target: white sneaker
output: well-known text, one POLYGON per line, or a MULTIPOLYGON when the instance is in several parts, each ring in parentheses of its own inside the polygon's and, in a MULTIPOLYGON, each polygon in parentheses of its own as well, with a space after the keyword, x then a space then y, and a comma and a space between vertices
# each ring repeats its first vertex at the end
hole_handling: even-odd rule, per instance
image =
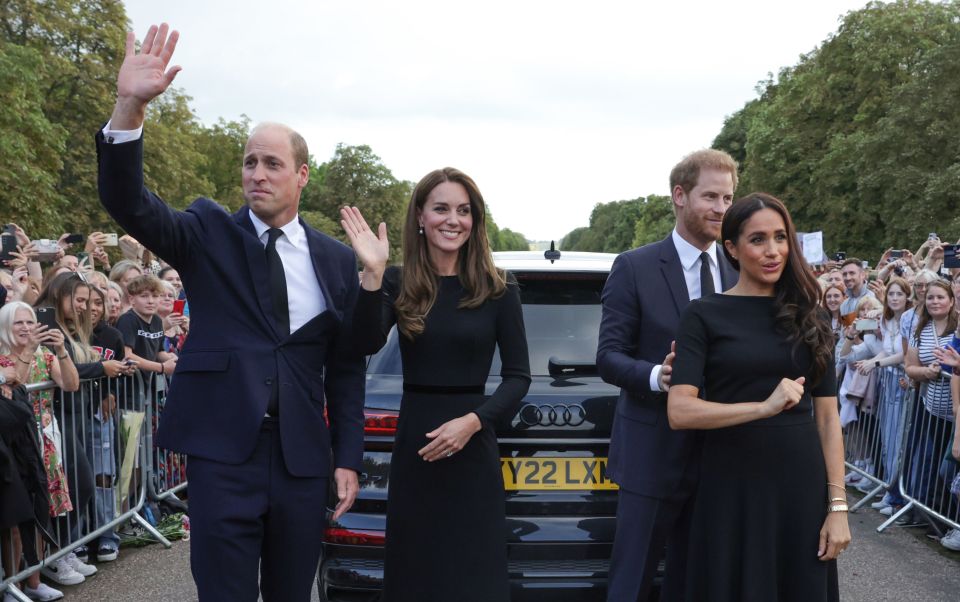
POLYGON ((71 567, 64 558, 60 558, 51 565, 46 565, 41 568, 40 572, 49 579, 62 585, 76 585, 85 581, 85 577, 71 567))
POLYGON ((890 506, 891 505, 884 500, 880 500, 871 504, 871 508, 875 509, 876 510, 882 510, 885 508, 890 506))
POLYGON ((77 572, 85 577, 89 577, 96 573, 98 569, 94 566, 83 562, 79 558, 75 553, 70 553, 65 558, 66 562, 77 572))
POLYGON ((42 582, 41 581, 36 589, 25 586, 23 593, 27 595, 31 600, 36 600, 45 602, 62 599, 64 595, 62 592, 51 587, 42 582))
POLYGON ((893 515, 894 509, 892 505, 887 505, 879 510, 880 515, 888 516, 888 517, 893 515))
POLYGON ((956 529, 951 529, 940 541, 944 548, 956 551, 960 551, 960 530, 956 529))

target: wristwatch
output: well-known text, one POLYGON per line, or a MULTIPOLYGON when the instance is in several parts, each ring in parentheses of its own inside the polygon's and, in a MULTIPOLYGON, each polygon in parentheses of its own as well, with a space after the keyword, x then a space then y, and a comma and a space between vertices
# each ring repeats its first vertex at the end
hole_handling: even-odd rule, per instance
POLYGON ((880 361, 878 360, 876 361, 875 362, 875 368, 880 368, 881 366, 880 361))

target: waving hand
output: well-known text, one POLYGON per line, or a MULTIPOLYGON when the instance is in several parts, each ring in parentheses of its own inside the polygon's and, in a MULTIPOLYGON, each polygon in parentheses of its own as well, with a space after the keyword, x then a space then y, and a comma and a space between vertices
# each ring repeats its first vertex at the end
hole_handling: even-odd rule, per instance
POLYGON ((169 31, 168 24, 164 23, 158 27, 154 25, 150 27, 143 41, 140 53, 136 53, 134 33, 127 33, 125 57, 120 69, 117 80, 117 103, 111 121, 111 128, 119 130, 135 129, 142 124, 144 112, 148 103, 167 89, 181 69, 180 65, 168 67, 180 34, 176 31, 169 31))

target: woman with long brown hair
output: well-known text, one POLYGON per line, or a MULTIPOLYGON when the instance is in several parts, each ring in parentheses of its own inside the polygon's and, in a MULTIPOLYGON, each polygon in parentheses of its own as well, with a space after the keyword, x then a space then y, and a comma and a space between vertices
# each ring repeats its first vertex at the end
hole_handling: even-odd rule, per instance
POLYGON ((368 227, 356 207, 342 209, 342 223, 364 267, 362 282, 363 294, 353 321, 358 342, 374 339, 379 349, 394 322, 398 325, 404 381, 399 424, 392 455, 387 520, 383 601, 387 602, 414 601, 496 602, 509 600, 506 548, 505 500, 494 424, 513 415, 530 384, 529 364, 518 286, 493 264, 485 227, 485 206, 477 186, 469 176, 451 167, 429 173, 414 188, 403 233, 403 266, 386 269, 387 247, 386 227, 381 223, 378 237, 368 227), (495 347, 500 349, 502 382, 490 396, 483 395, 495 347), (430 524, 430 537, 423 537, 424 524, 430 524))
POLYGON ((724 216, 721 231, 725 254, 740 273, 738 284, 724 294, 714 294, 690 303, 682 318, 668 400, 668 415, 672 428, 705 430, 698 494, 693 513, 687 572, 687 601, 723 601, 772 600, 805 602, 839 600, 835 559, 850 542, 845 493, 843 445, 837 406, 833 331, 820 303, 821 289, 799 251, 795 229, 784 204, 770 195, 755 192, 735 202, 724 216))

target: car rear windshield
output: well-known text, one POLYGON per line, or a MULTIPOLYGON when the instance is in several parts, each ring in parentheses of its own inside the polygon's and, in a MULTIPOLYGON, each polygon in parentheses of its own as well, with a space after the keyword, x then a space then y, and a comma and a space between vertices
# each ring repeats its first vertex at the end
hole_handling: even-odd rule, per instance
MULTIPOLYGON (((556 375, 563 372, 588 374, 595 373, 595 362, 601 313, 601 293, 607 276, 606 272, 567 273, 563 272, 514 272, 520 286, 525 326, 528 342, 531 373, 535 375, 556 375)), ((401 375, 402 371, 397 330, 393 328, 383 349, 371 358, 368 368, 369 374, 401 375)), ((499 375, 501 367, 499 353, 495 353, 491 368, 491 375, 499 375)))

